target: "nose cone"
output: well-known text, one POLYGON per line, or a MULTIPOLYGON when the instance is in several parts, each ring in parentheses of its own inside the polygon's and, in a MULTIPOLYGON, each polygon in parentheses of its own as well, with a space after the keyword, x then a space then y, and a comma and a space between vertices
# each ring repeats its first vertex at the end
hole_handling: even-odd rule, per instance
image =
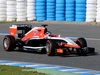
POLYGON ((76 44, 77 45, 71 44, 66 44, 63 46, 73 48, 80 48, 80 46, 76 44))

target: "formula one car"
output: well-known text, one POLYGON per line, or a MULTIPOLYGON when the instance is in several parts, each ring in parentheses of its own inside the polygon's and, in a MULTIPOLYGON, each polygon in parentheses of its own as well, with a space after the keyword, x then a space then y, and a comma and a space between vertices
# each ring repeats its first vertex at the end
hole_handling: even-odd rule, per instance
POLYGON ((10 34, 5 36, 4 35, 3 43, 3 47, 5 51, 19 50, 25 50, 29 51, 27 50, 31 51, 30 50, 38 52, 44 52, 49 56, 53 56, 57 54, 66 55, 72 54, 85 55, 92 53, 96 52, 95 51, 95 49, 90 47, 87 47, 87 43, 85 39, 81 37, 76 39, 74 42, 72 39, 65 37, 59 36, 61 35, 56 35, 50 32, 47 28, 48 25, 43 25, 40 27, 33 27, 32 29, 32 25, 26 24, 14 24, 16 25, 11 25, 13 26, 9 27, 10 34))

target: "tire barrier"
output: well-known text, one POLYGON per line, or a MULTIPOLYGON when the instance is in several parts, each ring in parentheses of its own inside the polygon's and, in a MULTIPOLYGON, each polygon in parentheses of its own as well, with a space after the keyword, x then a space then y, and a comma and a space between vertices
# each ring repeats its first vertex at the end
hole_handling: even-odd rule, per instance
POLYGON ((86 19, 86 0, 76 0, 76 4, 75 13, 75 21, 78 22, 84 22, 86 19))
POLYGON ((17 21, 26 21, 27 16, 25 15, 27 15, 26 10, 26 0, 16 0, 16 5, 17 3, 16 7, 17 15, 17 21))
POLYGON ((7 7, 7 13, 6 11, 7 17, 7 21, 15 21, 17 16, 16 13, 16 0, 8 0, 6 1, 7 7))
POLYGON ((94 22, 96 19, 96 2, 98 1, 94 0, 87 0, 86 3, 86 22, 94 22))
POLYGON ((6 21, 6 0, 0 0, 0 21, 6 21))
POLYGON ((65 21, 65 0, 56 0, 56 7, 55 18, 56 16, 55 20, 58 21, 65 21))
POLYGON ((72 21, 79 22, 92 22, 97 21, 95 22, 100 22, 100 0, 0 0, 0 21, 27 21, 25 20, 30 21, 34 21, 32 20, 41 21, 47 20, 52 21, 61 21, 74 22, 72 21))
POLYGON ((55 0, 46 0, 47 3, 55 3, 57 1, 55 0))
POLYGON ((100 0, 97 0, 97 9, 96 18, 96 22, 100 22, 100 0))
POLYGON ((65 4, 66 2, 65 7, 65 19, 68 23, 69 22, 75 21, 75 0, 66 0, 65 4))
POLYGON ((50 21, 54 21, 55 20, 55 16, 56 8, 55 10, 56 6, 56 0, 46 0, 46 20, 50 21))
POLYGON ((30 21, 35 20, 36 19, 35 14, 35 0, 27 0, 27 20, 30 21))
POLYGON ((89 4, 96 4, 97 2, 97 0, 86 0, 86 3, 89 4))
POLYGON ((42 21, 46 20, 46 0, 35 0, 35 16, 37 21, 42 21))

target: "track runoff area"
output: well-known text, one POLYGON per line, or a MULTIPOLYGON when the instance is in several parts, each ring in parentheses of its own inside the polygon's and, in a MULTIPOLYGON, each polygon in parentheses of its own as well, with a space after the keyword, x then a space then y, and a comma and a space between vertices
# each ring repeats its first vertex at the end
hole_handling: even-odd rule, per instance
POLYGON ((100 75, 100 71, 97 71, 85 69, 78 68, 70 67, 61 66, 57 65, 43 64, 36 63, 24 62, 12 61, 4 60, 0 60, 0 65, 4 65, 15 66, 24 67, 35 68, 35 70, 31 69, 27 69, 23 71, 37 71, 47 73, 54 75, 57 75, 59 73, 62 75, 100 75), (54 73, 49 73, 52 72, 54 73), (61 72, 58 72, 59 71, 61 72))

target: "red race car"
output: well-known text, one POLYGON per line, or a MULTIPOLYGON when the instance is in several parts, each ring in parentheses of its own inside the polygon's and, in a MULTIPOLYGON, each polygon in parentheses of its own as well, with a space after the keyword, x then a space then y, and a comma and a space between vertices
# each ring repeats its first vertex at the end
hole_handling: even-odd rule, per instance
POLYGON ((4 35, 3 43, 3 47, 5 51, 20 50, 28 50, 26 51, 30 50, 29 51, 31 50, 36 52, 40 52, 44 53, 44 52, 49 56, 53 56, 57 54, 66 55, 72 54, 75 53, 73 54, 83 55, 87 55, 91 53, 94 53, 95 51, 95 49, 90 47, 87 47, 87 43, 85 39, 81 37, 82 38, 77 38, 76 41, 74 41, 71 39, 67 37, 63 37, 59 35, 56 35, 52 33, 49 31, 48 30, 46 26, 49 26, 47 25, 43 25, 40 27, 33 27, 32 29, 32 25, 26 24, 14 24, 16 25, 11 25, 13 26, 9 27, 10 34, 5 36, 4 35))

